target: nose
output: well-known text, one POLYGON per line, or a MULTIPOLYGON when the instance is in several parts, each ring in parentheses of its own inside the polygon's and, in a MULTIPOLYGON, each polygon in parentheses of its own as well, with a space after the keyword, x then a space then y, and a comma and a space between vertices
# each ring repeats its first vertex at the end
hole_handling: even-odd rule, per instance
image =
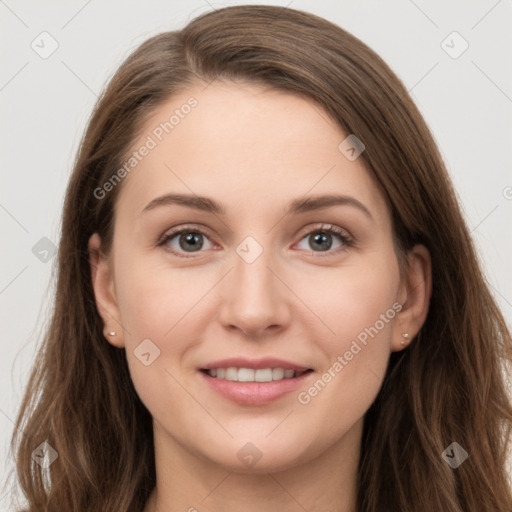
POLYGON ((234 256, 234 268, 223 282, 222 299, 219 311, 219 317, 222 324, 227 330, 239 330, 249 337, 256 338, 277 332, 285 328, 290 319, 290 293, 282 281, 287 281, 277 277, 280 272, 273 261, 269 251, 264 251, 259 257, 250 264, 236 254, 234 256))

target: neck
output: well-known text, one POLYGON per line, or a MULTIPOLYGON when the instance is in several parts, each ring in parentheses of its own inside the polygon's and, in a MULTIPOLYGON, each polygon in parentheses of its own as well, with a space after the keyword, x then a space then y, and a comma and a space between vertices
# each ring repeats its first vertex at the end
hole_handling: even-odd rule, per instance
POLYGON ((334 445, 327 443, 325 451, 318 456, 281 471, 265 471, 257 473, 241 473, 222 467, 187 450, 173 439, 154 421, 154 430, 157 484, 143 512, 232 512, 242 510, 246 512, 259 512, 263 509, 269 512, 295 512, 300 509, 309 511, 356 512, 357 474, 360 453, 363 418, 334 445))

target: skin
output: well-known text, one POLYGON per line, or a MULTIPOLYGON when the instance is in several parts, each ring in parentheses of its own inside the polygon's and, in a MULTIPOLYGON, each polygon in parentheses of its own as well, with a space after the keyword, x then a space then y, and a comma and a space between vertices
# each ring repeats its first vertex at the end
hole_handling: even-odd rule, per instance
POLYGON ((172 97, 156 111, 132 147, 136 150, 157 125, 193 96, 199 103, 125 178, 115 208, 114 241, 110 255, 102 255, 100 237, 94 233, 89 242, 93 286, 108 342, 124 349, 136 391, 153 417, 157 483, 145 511, 294 511, 299 510, 353 512, 355 508, 357 468, 364 415, 379 392, 391 352, 404 349, 402 333, 415 337, 426 317, 431 290, 429 253, 423 246, 415 246, 407 256, 409 265, 401 277, 393 240, 390 211, 361 158, 350 162, 337 147, 347 137, 321 107, 300 97, 250 84, 217 81, 206 87, 202 83, 172 97), (209 362, 235 356, 254 358, 273 356, 314 369, 302 387, 264 406, 238 405, 210 389, 197 369, 209 362), (396 302, 403 307, 307 405, 298 402, 298 391, 307 391, 365 329, 374 324, 396 302), (370 212, 371 218, 355 206, 337 205, 310 212, 284 215, 286 204, 294 199, 334 192, 358 199, 370 212), (162 206, 140 213, 152 199, 169 192, 207 196, 224 205, 226 214, 215 214, 177 205, 162 206), (195 252, 179 234, 160 247, 156 242, 172 228, 192 223, 206 231, 201 250, 195 252), (355 241, 348 246, 336 235, 326 236, 332 247, 319 248, 314 239, 323 223, 342 227, 355 241), (160 356, 146 367, 133 353, 143 339, 149 339, 160 349, 160 356), (246 237, 251 235, 264 251, 250 264, 235 251, 246 237), (262 457, 251 467, 243 464, 236 454, 250 441, 262 457))

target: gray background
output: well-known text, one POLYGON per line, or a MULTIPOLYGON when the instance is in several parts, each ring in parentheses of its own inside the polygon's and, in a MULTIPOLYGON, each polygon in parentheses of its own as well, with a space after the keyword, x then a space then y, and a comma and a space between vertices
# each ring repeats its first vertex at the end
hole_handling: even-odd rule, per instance
MULTIPOLYGON (((8 453, 8 443, 31 363, 51 306, 51 278, 55 261, 45 237, 57 245, 63 196, 77 146, 94 103, 105 82, 129 52, 154 33, 179 28, 198 14, 221 6, 248 3, 266 3, 310 11, 344 27, 377 51, 403 80, 431 128, 450 171, 491 288, 510 325, 512 314, 512 214, 511 138, 512 132, 512 29, 512 4, 511 0, 469 2, 413 1, 284 1, 264 2, 152 1, 69 1, 65 2, 0 0, 2 65, 0 71, 1 136, 3 141, 1 157, 0 221, 2 237, 0 289, 0 391, 0 485, 14 464, 8 453), (451 34, 456 30, 470 47, 455 59, 465 42, 451 34), (43 59, 40 53, 51 50, 51 44, 59 44, 55 52, 43 59), (51 36, 39 35, 46 30, 51 36)), ((6 510, 9 485, 0 496, 0 510, 6 510)))

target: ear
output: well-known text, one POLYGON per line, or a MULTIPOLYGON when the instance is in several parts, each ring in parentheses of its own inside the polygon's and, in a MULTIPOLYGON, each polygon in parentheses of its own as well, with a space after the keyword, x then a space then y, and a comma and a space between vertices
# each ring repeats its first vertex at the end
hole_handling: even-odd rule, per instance
POLYGON ((120 316, 115 293, 113 270, 110 259, 101 252, 101 240, 98 234, 94 233, 89 239, 88 246, 92 284, 95 296, 96 306, 104 324, 104 335, 108 342, 118 348, 124 348, 124 343, 123 330, 121 325, 120 316), (109 332, 115 332, 115 335, 110 335, 109 332))
POLYGON ((426 247, 422 245, 416 245, 407 253, 407 263, 400 287, 397 300, 402 307, 396 318, 393 328, 393 335, 391 346, 392 351, 398 351, 407 347, 414 337, 418 334, 426 319, 428 312, 432 286, 430 253, 426 247), (402 337, 403 334, 408 334, 407 338, 402 337), (403 341, 405 345, 400 344, 403 341))

